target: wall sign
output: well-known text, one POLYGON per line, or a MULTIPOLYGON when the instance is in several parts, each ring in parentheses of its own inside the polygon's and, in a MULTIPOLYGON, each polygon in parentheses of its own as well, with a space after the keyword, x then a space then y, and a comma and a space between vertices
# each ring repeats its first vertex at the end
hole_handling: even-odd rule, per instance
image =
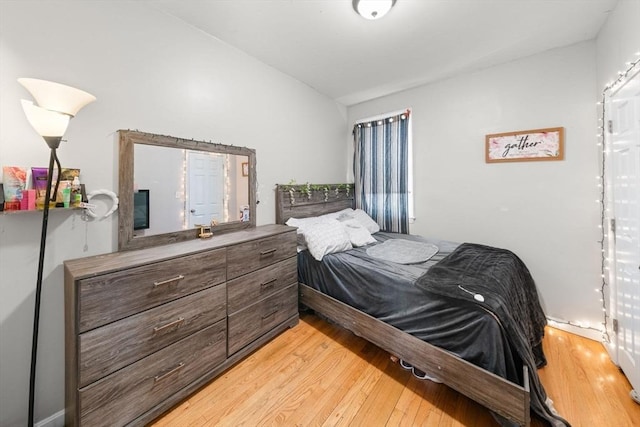
POLYGON ((486 163, 501 162, 534 161, 564 160, 564 128, 558 127, 552 128, 530 130, 487 135, 485 139, 485 159, 486 163))

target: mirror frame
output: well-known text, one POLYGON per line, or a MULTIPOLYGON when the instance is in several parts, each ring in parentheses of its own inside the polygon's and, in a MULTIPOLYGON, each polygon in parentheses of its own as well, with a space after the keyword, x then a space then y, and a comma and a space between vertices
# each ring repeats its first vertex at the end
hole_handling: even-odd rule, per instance
POLYGON ((222 233, 255 227, 256 221, 256 154, 254 149, 226 145, 202 141, 190 140, 175 137, 128 130, 119 130, 119 201, 118 224, 118 251, 137 249, 168 244, 183 241, 197 239, 199 229, 190 229, 154 235, 134 237, 133 222, 134 158, 134 144, 142 144, 217 153, 248 156, 249 172, 248 180, 249 184, 249 221, 234 221, 217 225, 212 228, 214 235, 222 233))

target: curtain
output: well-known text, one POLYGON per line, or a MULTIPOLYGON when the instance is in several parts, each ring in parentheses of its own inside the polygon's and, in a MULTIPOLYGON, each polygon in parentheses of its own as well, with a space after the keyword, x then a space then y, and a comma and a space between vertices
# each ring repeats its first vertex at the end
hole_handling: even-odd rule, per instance
POLYGON ((356 206, 369 214, 380 226, 383 231, 403 233, 408 235, 409 229, 408 187, 409 135, 409 111, 395 116, 369 122, 359 123, 354 126, 354 170, 356 206))

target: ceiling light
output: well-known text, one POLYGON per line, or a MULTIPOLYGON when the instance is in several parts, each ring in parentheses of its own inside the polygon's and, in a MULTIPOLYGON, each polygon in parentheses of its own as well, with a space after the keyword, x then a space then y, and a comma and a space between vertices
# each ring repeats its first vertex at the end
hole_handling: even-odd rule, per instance
POLYGON ((386 15, 393 6, 397 0, 353 0, 353 7, 356 12, 360 15, 366 19, 372 20, 379 19, 386 15))

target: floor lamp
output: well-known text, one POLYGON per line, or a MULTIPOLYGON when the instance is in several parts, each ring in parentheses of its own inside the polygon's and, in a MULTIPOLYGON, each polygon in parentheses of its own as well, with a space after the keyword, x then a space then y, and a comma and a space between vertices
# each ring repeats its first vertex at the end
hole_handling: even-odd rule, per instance
POLYGON ((42 226, 36 288, 32 343, 29 395, 29 405, 28 426, 32 427, 34 423, 35 384, 39 323, 43 272, 49 209, 50 202, 55 202, 60 180, 60 163, 57 157, 56 151, 68 126, 70 118, 74 117, 80 109, 96 99, 93 95, 78 89, 56 83, 43 80, 27 78, 21 78, 17 81, 26 88, 36 101, 38 105, 26 100, 21 101, 24 112, 29 122, 39 135, 43 137, 50 149, 50 158, 48 172, 47 185, 44 198, 42 226), (51 189, 55 161, 58 171, 56 183, 52 198, 51 189))

